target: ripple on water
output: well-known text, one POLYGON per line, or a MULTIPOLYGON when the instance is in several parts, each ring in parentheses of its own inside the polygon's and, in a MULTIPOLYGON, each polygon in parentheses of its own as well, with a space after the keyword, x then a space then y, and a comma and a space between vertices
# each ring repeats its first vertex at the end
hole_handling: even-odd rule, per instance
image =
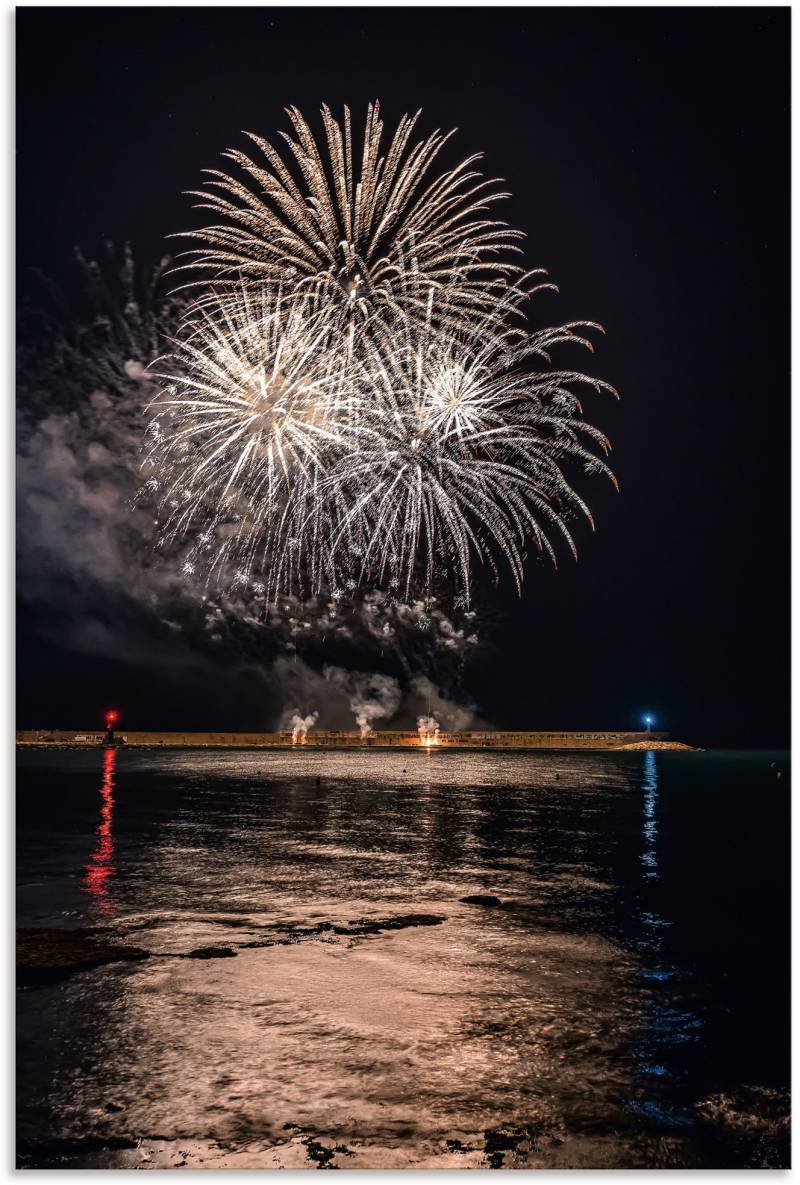
POLYGON ((787 1162, 786 1021, 776 1003, 785 915, 785 861, 773 838, 786 824, 786 788, 762 776, 766 763, 713 754, 471 753, 118 753, 111 773, 100 754, 31 754, 20 770, 19 912, 40 967, 61 958, 59 976, 24 983, 19 993, 19 1163, 71 1167, 775 1167, 787 1162), (105 954, 90 966, 77 964, 81 943, 105 954), (114 957, 120 949, 143 952, 137 963, 114 957), (759 975, 740 952, 759 950, 759 975))

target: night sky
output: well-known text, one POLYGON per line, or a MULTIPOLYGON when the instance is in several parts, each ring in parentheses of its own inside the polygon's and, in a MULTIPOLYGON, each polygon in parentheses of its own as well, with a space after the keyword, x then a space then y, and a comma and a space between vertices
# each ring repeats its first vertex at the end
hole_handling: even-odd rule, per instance
MULTIPOLYGON (((595 355, 572 360, 618 387, 621 402, 589 394, 584 409, 611 436, 619 496, 595 477, 582 481, 598 529, 578 528, 579 562, 531 563, 521 601, 510 586, 480 593, 486 645, 465 672, 465 686, 486 718, 501 728, 636 728, 646 708, 677 738, 708 745, 782 745, 788 742, 788 241, 789 13, 787 9, 18 9, 17 222, 20 299, 34 291, 30 268, 39 268, 69 288, 74 244, 92 255, 103 239, 132 242, 138 259, 158 259, 168 233, 200 224, 185 195, 228 146, 244 147, 241 128, 269 137, 288 126, 283 110, 291 102, 313 119, 321 101, 359 113, 379 96, 389 128, 406 109, 425 108, 421 130, 460 128, 449 163, 483 150, 489 175, 505 177, 514 195, 502 215, 527 233, 526 262, 547 267, 561 294, 541 299, 530 315, 538 325, 587 316, 606 328, 595 355)), ((253 708, 216 707, 229 683, 164 673, 141 646, 137 661, 62 647, 21 581, 18 620, 18 726, 90 726, 109 701, 122 706, 128 727, 259 726, 253 708)))

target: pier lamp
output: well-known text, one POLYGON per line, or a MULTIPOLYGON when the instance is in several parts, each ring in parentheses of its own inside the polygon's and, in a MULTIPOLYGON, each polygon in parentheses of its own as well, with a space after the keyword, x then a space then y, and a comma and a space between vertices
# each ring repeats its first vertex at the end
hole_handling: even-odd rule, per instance
POLYGON ((654 721, 652 716, 649 714, 645 714, 643 717, 643 721, 646 727, 646 732, 650 733, 652 725, 654 721))

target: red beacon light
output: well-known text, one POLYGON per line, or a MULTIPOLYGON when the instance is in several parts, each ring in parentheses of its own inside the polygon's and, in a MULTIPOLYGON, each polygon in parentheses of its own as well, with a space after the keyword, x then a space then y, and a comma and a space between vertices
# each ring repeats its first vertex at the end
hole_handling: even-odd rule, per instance
POLYGON ((106 728, 111 729, 118 718, 118 712, 114 710, 108 710, 105 714, 106 728))

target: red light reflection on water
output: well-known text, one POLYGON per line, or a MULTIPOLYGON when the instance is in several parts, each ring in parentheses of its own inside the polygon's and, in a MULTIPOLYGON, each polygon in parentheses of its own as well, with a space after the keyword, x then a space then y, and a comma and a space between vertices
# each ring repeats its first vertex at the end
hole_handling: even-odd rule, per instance
POLYGON ((101 800, 100 824, 97 829, 98 844, 87 865, 84 880, 85 890, 93 896, 101 913, 109 917, 115 912, 115 906, 109 892, 108 882, 115 871, 113 863, 114 845, 112 830, 114 798, 114 775, 117 752, 115 748, 107 748, 104 753, 103 780, 100 788, 101 800))

